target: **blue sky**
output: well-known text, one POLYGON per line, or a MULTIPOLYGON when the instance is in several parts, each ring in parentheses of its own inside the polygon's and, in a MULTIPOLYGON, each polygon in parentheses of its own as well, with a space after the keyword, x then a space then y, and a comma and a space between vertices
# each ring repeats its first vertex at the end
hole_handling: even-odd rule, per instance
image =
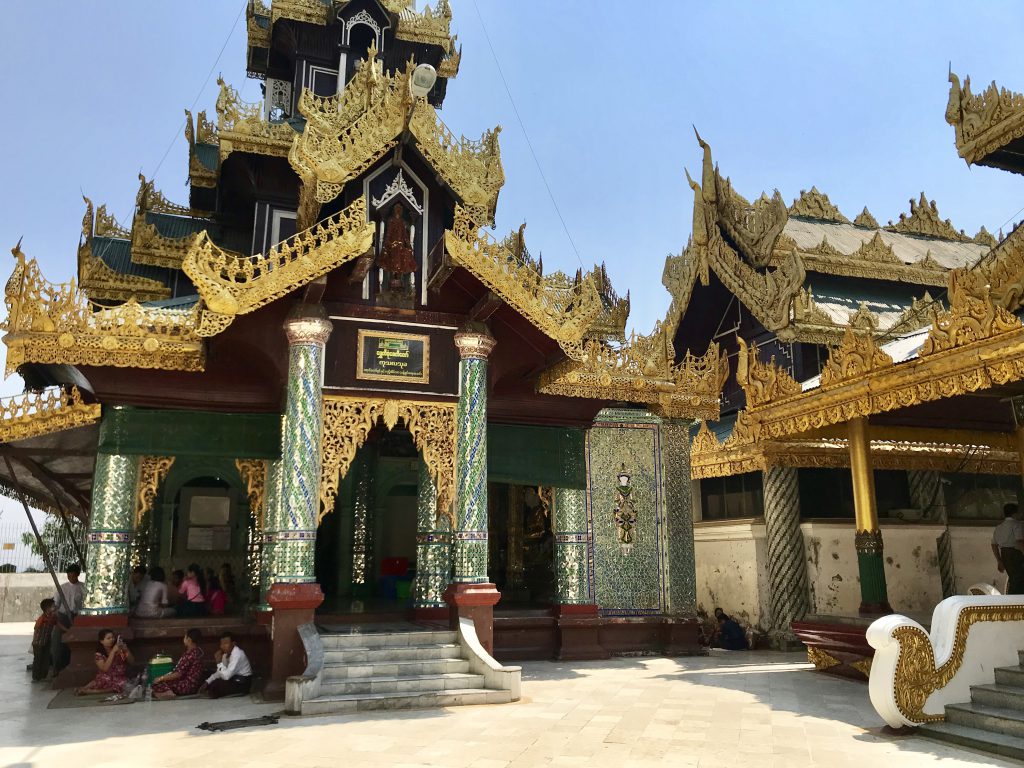
MULTIPOLYGON (((499 201, 498 236, 526 221, 529 247, 552 269, 575 270, 580 264, 559 221, 505 90, 481 25, 481 15, 540 163, 585 266, 604 260, 616 286, 633 294, 633 326, 643 333, 664 313, 670 299, 659 282, 665 255, 681 251, 689 234, 692 199, 682 168, 699 169, 700 157, 690 126, 695 123, 738 190, 749 198, 777 187, 787 202, 814 184, 852 218, 866 204, 880 222, 896 218, 923 189, 955 226, 973 234, 982 223, 994 232, 1024 206, 1024 180, 1003 172, 968 167, 956 156, 952 130, 944 121, 947 67, 973 76, 976 88, 990 81, 1024 91, 1024 49, 1011 31, 1020 9, 1008 1, 971 5, 949 2, 766 3, 612 2, 608 0, 452 0, 463 59, 461 75, 450 86, 442 117, 451 128, 472 137, 499 123, 507 182, 499 201)), ((229 36, 244 0, 176 0, 171 4, 128 0, 51 4, 30 0, 4 0, 5 23, 12 30, 0 52, 7 117, 0 129, 4 158, 0 202, 0 243, 5 251, 20 238, 51 280, 71 277, 85 193, 129 223, 140 169, 174 201, 187 200, 183 112, 199 95, 198 108, 213 111, 218 71, 251 101, 260 99, 259 82, 245 79, 245 17, 229 36), (224 55, 202 87, 226 38, 224 55)))

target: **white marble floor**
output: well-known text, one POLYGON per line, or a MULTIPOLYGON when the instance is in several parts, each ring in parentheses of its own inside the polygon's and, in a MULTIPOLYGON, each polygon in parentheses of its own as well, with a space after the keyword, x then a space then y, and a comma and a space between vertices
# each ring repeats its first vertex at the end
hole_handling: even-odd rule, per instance
POLYGON ((868 701, 866 686, 811 673, 800 655, 741 653, 693 659, 631 658, 579 663, 529 662, 524 664, 523 701, 514 704, 301 719, 282 719, 278 725, 216 734, 194 729, 199 722, 258 716, 279 710, 279 704, 253 704, 249 700, 156 702, 86 709, 45 709, 54 692, 29 682, 25 670, 30 624, 0 624, 0 766, 11 768, 148 768, 152 766, 245 768, 343 766, 508 768, 531 766, 689 766, 735 768, 750 766, 815 766, 873 768, 932 766, 1012 766, 987 756, 917 738, 886 736, 868 701))

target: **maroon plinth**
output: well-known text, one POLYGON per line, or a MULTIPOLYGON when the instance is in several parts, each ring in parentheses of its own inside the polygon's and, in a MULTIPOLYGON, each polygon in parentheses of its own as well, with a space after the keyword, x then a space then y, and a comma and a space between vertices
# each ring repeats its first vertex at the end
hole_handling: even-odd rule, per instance
POLYGON ((298 632, 299 625, 313 622, 315 609, 323 603, 324 596, 318 583, 274 583, 268 593, 267 600, 272 609, 271 637, 272 641, 270 677, 264 690, 264 699, 283 699, 285 683, 289 676, 302 674, 306 665, 305 649, 298 632))
POLYGON ((412 613, 414 622, 421 623, 447 623, 450 615, 450 609, 447 607, 421 607, 419 608, 414 608, 412 613))
POLYGON ((494 583, 451 583, 442 597, 449 606, 449 617, 451 629, 457 630, 460 617, 473 620, 478 638, 486 651, 493 656, 493 608, 499 601, 501 596, 494 583))
POLYGON ((700 642, 700 624, 696 617, 686 616, 673 616, 666 619, 663 628, 664 654, 668 656, 680 656, 707 655, 700 642))
POLYGON ((70 656, 68 665, 54 678, 53 687, 57 688, 78 687, 86 684, 95 677, 96 671, 94 657, 98 640, 98 631, 102 629, 110 629, 123 636, 126 641, 131 641, 134 637, 128 625, 128 614, 115 614, 93 615, 77 615, 72 627, 63 635, 62 641, 67 648, 70 656))
POLYGON ((600 643, 601 622, 596 604, 563 604, 555 607, 558 628, 559 642, 557 656, 558 660, 593 660, 610 658, 610 654, 600 643))

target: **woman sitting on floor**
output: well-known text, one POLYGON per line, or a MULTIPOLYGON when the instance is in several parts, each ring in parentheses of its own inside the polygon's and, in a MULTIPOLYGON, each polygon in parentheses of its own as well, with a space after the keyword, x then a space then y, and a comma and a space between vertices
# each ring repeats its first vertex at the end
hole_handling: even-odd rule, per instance
POLYGON ((207 615, 207 608, 205 596, 205 580, 202 568, 196 564, 192 564, 186 569, 185 577, 179 588, 179 593, 182 598, 176 607, 178 617, 194 617, 207 615))
POLYGON ((122 694, 127 682, 127 664, 134 664, 134 657, 120 636, 116 636, 112 630, 104 629, 98 632, 98 644, 94 659, 98 671, 94 679, 87 685, 76 690, 77 695, 109 693, 122 694))
POLYGON ((213 575, 208 577, 208 587, 205 596, 208 609, 208 614, 212 616, 219 616, 224 615, 226 609, 227 597, 223 589, 217 576, 213 575))
POLYGON ((140 598, 134 610, 134 616, 141 618, 167 618, 175 615, 175 609, 169 606, 169 599, 164 570, 158 566, 154 566, 149 573, 149 579, 142 588, 140 598))
POLYGON ((172 699, 178 696, 188 696, 196 694, 203 682, 203 671, 202 664, 203 652, 199 645, 201 634, 198 629, 188 629, 183 639, 185 650, 175 666, 174 670, 155 679, 152 688, 153 696, 158 699, 172 699))

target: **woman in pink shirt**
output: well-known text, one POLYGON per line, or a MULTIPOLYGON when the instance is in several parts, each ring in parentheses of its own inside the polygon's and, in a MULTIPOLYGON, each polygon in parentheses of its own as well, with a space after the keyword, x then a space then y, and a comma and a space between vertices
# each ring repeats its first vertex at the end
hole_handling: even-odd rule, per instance
POLYGON ((216 616, 223 615, 225 612, 227 599, 225 591, 222 588, 219 579, 215 576, 211 576, 208 580, 208 588, 205 596, 209 615, 216 616))
POLYGON ((176 606, 177 615, 185 617, 203 616, 207 614, 207 606, 205 598, 205 586, 203 572, 199 565, 193 563, 187 567, 185 578, 178 589, 182 599, 176 606))

